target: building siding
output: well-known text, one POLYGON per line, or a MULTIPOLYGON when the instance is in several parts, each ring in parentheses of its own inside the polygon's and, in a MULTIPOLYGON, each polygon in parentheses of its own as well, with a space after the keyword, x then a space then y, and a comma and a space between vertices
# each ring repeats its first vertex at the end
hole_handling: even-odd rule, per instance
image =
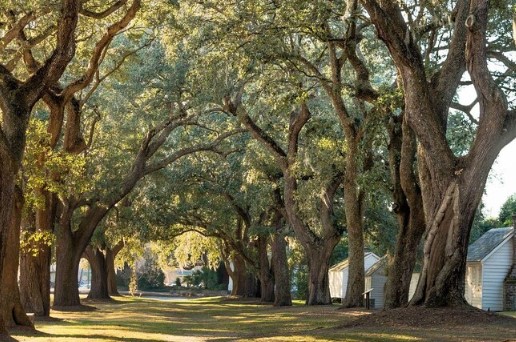
POLYGON ((411 279, 409 287, 409 291, 408 300, 410 301, 412 298, 417 288, 418 282, 420 277, 420 273, 413 273, 411 277, 411 279))
POLYGON ((512 245, 514 239, 505 242, 502 245, 483 261, 482 274, 482 310, 501 311, 503 308, 503 282, 509 271, 512 265, 513 255, 513 250, 512 245))
POLYGON ((465 291, 465 298, 469 304, 473 306, 478 308, 482 308, 482 267, 481 263, 477 262, 468 262, 467 265, 465 281, 466 282, 465 291))
MULTIPOLYGON (((349 267, 347 266, 340 270, 329 270, 330 296, 333 298, 344 298, 347 290, 347 287, 349 267)), ((375 263, 381 258, 372 253, 368 253, 364 258, 364 266, 366 271, 375 263)))
POLYGON ((370 296, 374 301, 374 308, 378 309, 382 309, 384 306, 384 292, 385 284, 387 280, 387 277, 383 275, 374 273, 370 278, 369 276, 371 286, 365 289, 373 289, 370 296))

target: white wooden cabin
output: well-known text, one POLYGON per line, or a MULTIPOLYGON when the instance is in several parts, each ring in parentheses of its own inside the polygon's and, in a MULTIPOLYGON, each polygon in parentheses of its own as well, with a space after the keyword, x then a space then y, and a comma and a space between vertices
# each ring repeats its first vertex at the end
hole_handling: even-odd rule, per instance
MULTIPOLYGON (((374 299, 374 305, 371 306, 376 309, 380 309, 384 308, 385 302, 385 288, 387 280, 387 258, 383 257, 373 265, 368 270, 365 275, 365 291, 372 289, 370 296, 371 299, 374 299)), ((410 300, 413 296, 417 287, 418 282, 420 273, 412 273, 409 291, 409 295, 408 299, 410 300)))
MULTIPOLYGON (((344 298, 346 293, 347 287, 348 278, 349 270, 349 263, 348 259, 347 259, 333 266, 329 270, 329 276, 330 294, 332 298, 344 298)), ((367 272, 371 266, 381 259, 375 254, 371 252, 364 253, 364 262, 365 272, 367 272)))
POLYGON ((508 276, 514 263, 515 237, 514 228, 495 228, 490 230, 483 235, 469 247, 468 252, 466 268, 465 289, 465 298, 471 305, 484 310, 497 311, 503 310, 504 294, 504 281, 508 276))
POLYGON ((387 263, 387 259, 385 256, 380 259, 367 270, 365 274, 365 292, 371 290, 370 295, 371 304, 371 308, 380 309, 384 307, 385 298, 385 285, 387 280, 386 267, 387 263))

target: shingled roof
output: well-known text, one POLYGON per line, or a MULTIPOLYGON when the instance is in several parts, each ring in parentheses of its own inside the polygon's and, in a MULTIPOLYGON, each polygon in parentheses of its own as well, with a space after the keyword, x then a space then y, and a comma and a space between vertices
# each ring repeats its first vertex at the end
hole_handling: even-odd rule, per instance
POLYGON ((387 257, 385 256, 380 259, 367 270, 365 274, 366 277, 372 276, 374 273, 380 270, 383 271, 379 274, 381 275, 385 275, 385 268, 387 265, 387 257))
POLYGON ((477 240, 469 246, 468 250, 467 261, 482 261, 490 253, 501 243, 512 234, 514 233, 514 228, 510 227, 506 227, 504 228, 494 228, 490 230, 484 234, 477 240))
MULTIPOLYGON (((334 265, 329 268, 330 271, 340 271, 349 266, 349 261, 350 260, 346 259, 341 262, 334 265)), ((379 257, 375 254, 371 252, 366 252, 364 255, 364 260, 367 256, 372 255, 376 256, 375 257, 379 259, 379 257)))

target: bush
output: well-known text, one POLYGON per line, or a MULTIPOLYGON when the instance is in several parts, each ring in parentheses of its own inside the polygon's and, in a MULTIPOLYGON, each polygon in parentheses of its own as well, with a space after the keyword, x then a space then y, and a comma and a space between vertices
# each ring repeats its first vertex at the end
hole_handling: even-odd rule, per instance
POLYGON ((137 277, 137 281, 138 289, 143 290, 147 290, 160 289, 164 287, 165 274, 159 266, 156 260, 154 255, 150 253, 144 253, 144 258, 142 262, 138 263, 136 270, 137 277))
POLYGON ((191 283, 193 286, 200 287, 210 290, 216 290, 220 289, 220 285, 218 281, 218 276, 217 272, 207 267, 203 267, 202 270, 197 270, 192 273, 191 279, 191 283))

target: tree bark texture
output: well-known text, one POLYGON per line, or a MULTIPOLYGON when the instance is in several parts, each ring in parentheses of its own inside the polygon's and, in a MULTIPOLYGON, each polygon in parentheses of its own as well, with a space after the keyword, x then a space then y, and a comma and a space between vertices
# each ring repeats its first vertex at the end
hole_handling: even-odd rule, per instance
MULTIPOLYGON (((20 293, 23 305, 26 311, 34 313, 37 316, 49 316, 50 312, 50 275, 51 253, 51 247, 46 245, 39 245, 37 255, 31 255, 26 253, 22 253, 20 259, 20 293)), ((55 194, 44 192, 45 203, 42 209, 36 209, 34 222, 27 227, 30 233, 37 231, 53 233, 54 220, 56 213, 56 204, 57 198, 55 194)))
POLYGON ((104 253, 98 248, 94 248, 90 245, 88 245, 85 250, 84 253, 85 258, 87 259, 90 265, 92 271, 91 286, 90 291, 87 297, 88 299, 105 300, 109 300, 110 298, 108 288, 108 272, 106 260, 104 253))
POLYGON ((54 302, 54 307, 75 306, 80 305, 77 279, 80 260, 97 226, 109 210, 113 207, 117 200, 113 200, 110 206, 105 206, 95 205, 89 208, 87 212, 80 222, 77 230, 72 231, 72 218, 75 208, 75 204, 71 201, 64 201, 60 221, 56 228, 56 278, 54 302))
POLYGON ((92 271, 91 288, 87 298, 90 299, 109 300, 111 296, 120 296, 116 284, 116 273, 114 263, 116 255, 124 246, 123 240, 112 248, 106 247, 103 249, 95 248, 90 245, 85 249, 84 255, 90 264, 92 271))
POLYGON ((21 326, 34 327, 32 322, 29 320, 21 303, 17 280, 17 276, 19 263, 18 254, 20 247, 20 230, 23 202, 23 195, 21 189, 16 187, 14 195, 14 204, 11 208, 12 211, 10 215, 11 220, 5 242, 6 246, 6 256, 3 261, 0 288, 0 304, 2 320, 7 327, 21 326))
POLYGON ((260 292, 261 288, 260 281, 258 277, 252 272, 251 272, 248 267, 246 274, 245 275, 245 290, 244 297, 249 298, 260 298, 261 294, 260 292))
POLYGON ((1 63, 0 68, 0 109, 2 113, 2 123, 0 127, 0 199, 1 206, 0 213, 0 288, 8 293, 2 293, 1 317, 6 318, 0 322, 0 335, 5 331, 4 325, 14 323, 32 326, 31 322, 27 320, 20 302, 17 281, 17 273, 19 248, 11 250, 12 246, 19 246, 19 226, 13 226, 15 210, 13 209, 15 180, 23 158, 28 123, 33 106, 40 99, 45 88, 57 82, 73 57, 75 50, 75 43, 74 34, 77 23, 80 0, 63 0, 61 4, 61 15, 57 28, 56 46, 51 55, 41 66, 25 80, 16 79, 10 71, 1 63), (17 265, 15 270, 9 269, 13 264, 17 265), (6 253, 9 248, 9 254, 6 253))
POLYGON ((419 284, 410 304, 433 306, 461 306, 466 304, 464 297, 464 282, 468 240, 475 211, 479 204, 488 174, 497 155, 504 146, 516 137, 516 113, 508 108, 507 101, 503 93, 494 82, 487 66, 486 34, 489 4, 487 0, 457 1, 455 11, 456 15, 453 35, 449 45, 448 54, 438 73, 429 78, 425 71, 423 59, 397 4, 393 2, 379 2, 372 0, 361 0, 377 30, 378 34, 387 46, 400 74, 403 83, 407 121, 415 133, 419 143, 418 156, 418 168, 426 226, 423 267, 419 284), (478 96, 480 111, 478 126, 474 141, 467 155, 458 157, 453 154, 445 136, 450 105, 466 66, 478 96))
MULTIPOLYGON (((14 201, 15 196, 14 195, 15 173, 2 155, 2 159, 0 165, 0 203, 2 204, 0 207, 0 285, 4 283, 7 279, 3 279, 7 276, 11 276, 4 271, 4 265, 7 261, 7 250, 12 222, 14 216, 12 212, 15 204, 14 201)), ((0 336, 7 333, 5 325, 4 316, 7 316, 7 312, 4 312, 2 305, 0 315, 0 336)), ((3 298, 2 291, 2 287, 0 287, 0 298, 3 298)))
POLYGON ((233 265, 233 270, 228 263, 226 266, 227 271, 231 278, 233 283, 233 287, 231 293, 232 296, 246 296, 246 270, 245 261, 240 255, 236 254, 232 261, 233 265))
POLYGON ((274 306, 292 306, 291 289, 286 249, 287 245, 284 234, 282 234, 281 227, 277 227, 277 232, 273 235, 272 248, 272 257, 274 277, 275 281, 274 294, 274 306))
POLYGON ((108 275, 108 292, 110 296, 120 296, 118 291, 116 278, 115 259, 117 255, 123 248, 125 244, 123 240, 119 241, 114 247, 110 248, 106 248, 105 253, 106 263, 108 275))
POLYGON ((86 245, 81 248, 77 246, 71 226, 71 222, 73 211, 73 207, 68 203, 63 206, 60 221, 56 228, 56 269, 55 286, 53 307, 57 309, 61 307, 71 307, 80 305, 80 301, 78 287, 78 270, 81 257, 86 245))
POLYGON ((364 195, 358 184, 358 177, 359 175, 357 162, 358 154, 358 143, 351 138, 347 138, 347 143, 349 151, 346 157, 346 171, 344 179, 344 203, 346 218, 348 236, 349 266, 348 280, 346 293, 342 303, 343 308, 360 307, 363 305, 363 294, 365 286, 364 253, 363 213, 364 195))
POLYGON ((274 302, 274 275, 270 266, 267 249, 268 243, 268 237, 261 235, 258 238, 259 267, 260 283, 261 288, 260 290, 261 298, 261 302, 274 302))
POLYGON ((391 178, 393 186, 393 194, 394 210, 398 223, 398 232, 395 250, 393 257, 389 264, 388 275, 385 292, 385 308, 395 308, 407 305, 409 298, 409 290, 416 259, 418 247, 425 231, 425 220, 421 195, 421 191, 415 170, 416 144, 414 133, 408 125, 403 115, 392 117, 389 129, 390 142, 388 147, 391 178))
POLYGON ((340 237, 326 242, 320 246, 312 246, 309 250, 305 249, 307 256, 309 272, 308 283, 308 297, 306 300, 306 305, 327 305, 331 304, 331 297, 329 287, 329 277, 328 273, 329 269, 329 261, 334 248, 340 239, 340 237))

